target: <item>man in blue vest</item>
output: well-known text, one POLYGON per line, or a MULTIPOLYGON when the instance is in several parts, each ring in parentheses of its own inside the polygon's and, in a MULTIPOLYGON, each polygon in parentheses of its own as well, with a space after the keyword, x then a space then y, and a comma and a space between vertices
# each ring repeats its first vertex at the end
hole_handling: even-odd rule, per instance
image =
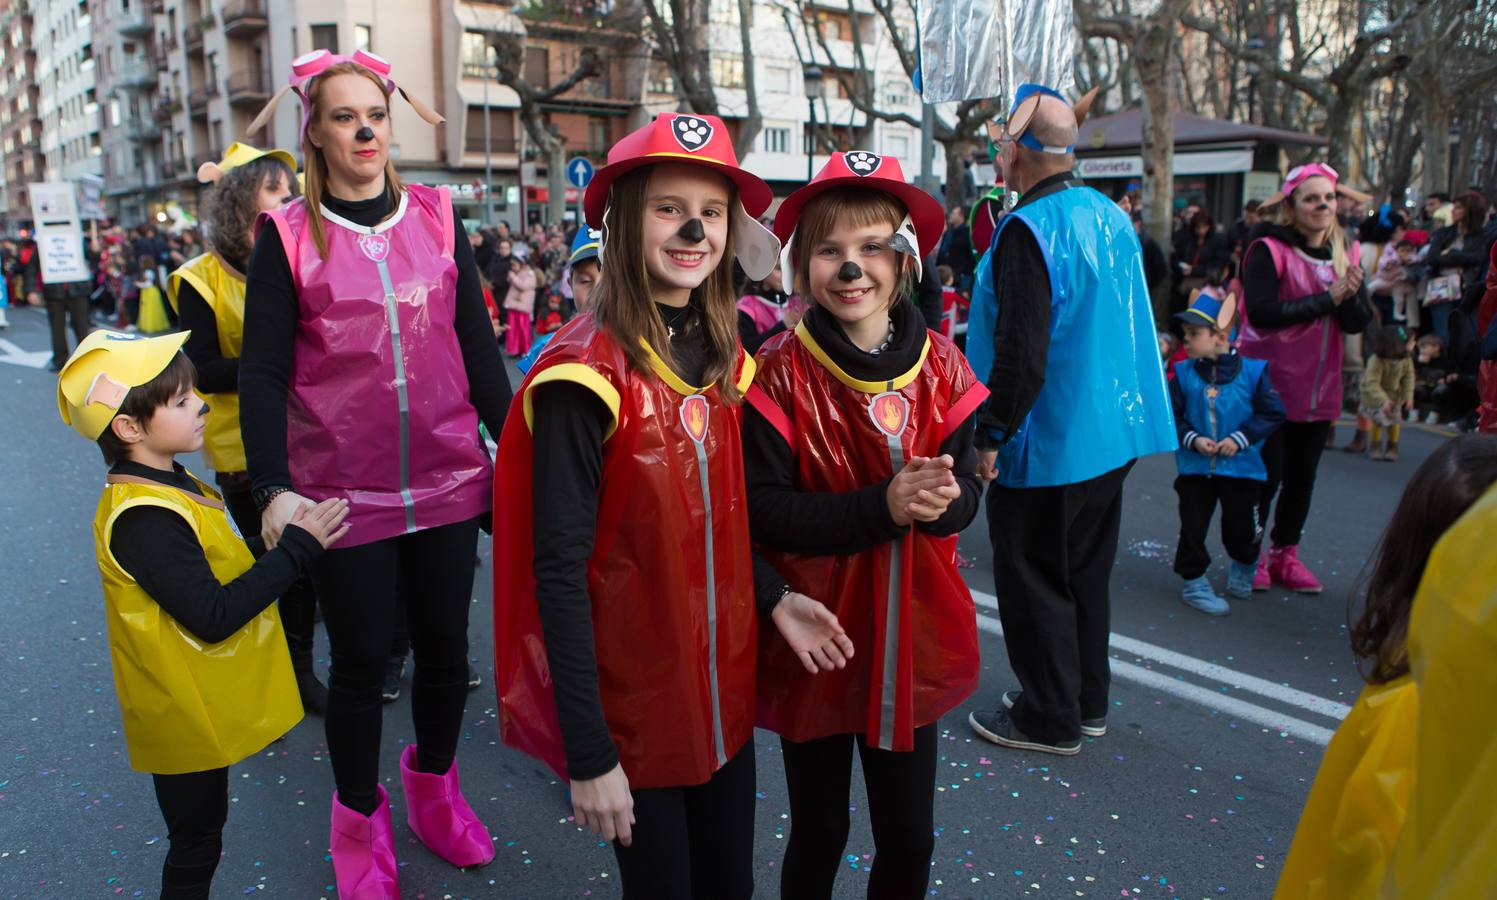
POLYGON ((1177 442, 1138 241, 1128 216, 1103 195, 1074 179, 1074 144, 1094 92, 1073 107, 1049 87, 1021 84, 1005 124, 989 126, 1008 189, 1020 194, 978 267, 968 337, 969 362, 992 392, 979 421, 980 471, 992 481, 987 505, 998 601, 1008 654, 1020 688, 1003 693, 1001 709, 970 714, 969 722, 979 735, 1002 746, 1068 755, 1080 752, 1081 737, 1105 734, 1109 681, 1109 582, 1118 543, 1123 481, 1138 456, 1174 450, 1177 442))

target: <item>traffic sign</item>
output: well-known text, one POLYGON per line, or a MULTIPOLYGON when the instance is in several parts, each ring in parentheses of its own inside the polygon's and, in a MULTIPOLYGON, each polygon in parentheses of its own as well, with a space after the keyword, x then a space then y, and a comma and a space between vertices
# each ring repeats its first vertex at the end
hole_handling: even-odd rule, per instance
POLYGON ((576 157, 568 161, 566 166, 567 180, 574 187, 581 189, 587 187, 594 175, 594 166, 588 159, 581 157, 576 157))

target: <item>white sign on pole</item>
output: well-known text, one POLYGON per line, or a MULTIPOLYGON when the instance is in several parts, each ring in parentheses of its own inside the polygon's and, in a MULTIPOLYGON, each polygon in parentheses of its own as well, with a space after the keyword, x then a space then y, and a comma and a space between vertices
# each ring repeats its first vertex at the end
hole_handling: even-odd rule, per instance
POLYGON ((29 189, 42 281, 47 284, 88 281, 91 277, 83 249, 83 233, 80 225, 74 185, 69 182, 31 183, 29 189))

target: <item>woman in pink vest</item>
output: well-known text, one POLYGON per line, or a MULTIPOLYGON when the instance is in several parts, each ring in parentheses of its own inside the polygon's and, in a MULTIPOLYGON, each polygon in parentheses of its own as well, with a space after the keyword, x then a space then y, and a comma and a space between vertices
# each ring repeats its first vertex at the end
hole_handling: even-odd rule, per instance
MULTIPOLYGON (((497 435, 512 394, 491 328, 471 247, 446 190, 403 184, 388 159, 391 140, 389 63, 365 52, 345 57, 318 51, 294 62, 292 78, 250 128, 256 131, 288 89, 302 98, 306 197, 262 216, 248 271, 247 309, 240 377, 242 433, 264 535, 273 544, 296 508, 331 496, 350 500, 349 532, 336 555, 326 555, 312 571, 331 645, 332 662, 325 730, 335 780, 330 845, 340 898, 399 897, 388 797, 378 775, 382 715, 380 688, 398 609, 404 606, 415 660, 412 706, 416 744, 406 747, 399 764, 411 831, 431 850, 457 867, 481 865, 493 859, 492 839, 460 793, 455 754, 467 691, 468 612, 478 529, 491 508, 491 462, 477 434, 480 419, 497 435)), ((441 117, 401 91, 424 120, 436 124, 441 117)))
POLYGON ((1332 424, 1341 412, 1343 335, 1362 333, 1373 316, 1363 287, 1358 244, 1347 237, 1336 217, 1336 193, 1367 201, 1368 197, 1338 185, 1337 172, 1325 164, 1311 164, 1292 169, 1279 194, 1264 201, 1263 208, 1278 205, 1277 220, 1259 225, 1243 258, 1244 318, 1239 348, 1244 357, 1267 360, 1287 411, 1287 419, 1268 439, 1262 452, 1269 473, 1259 505, 1259 525, 1266 530, 1275 492, 1279 493, 1268 554, 1260 554, 1253 590, 1267 590, 1275 584, 1303 593, 1319 593, 1323 586, 1298 556, 1298 546, 1308 516, 1317 469, 1332 424))

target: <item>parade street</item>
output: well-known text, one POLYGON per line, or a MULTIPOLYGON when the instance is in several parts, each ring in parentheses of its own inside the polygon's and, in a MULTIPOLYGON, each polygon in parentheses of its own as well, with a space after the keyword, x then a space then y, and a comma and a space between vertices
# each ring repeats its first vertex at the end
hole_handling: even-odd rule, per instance
MULTIPOLYGON (((1411 471, 1447 437, 1441 430, 1407 427, 1402 460, 1390 465, 1331 451, 1325 456, 1303 545, 1304 558, 1326 583, 1321 597, 1262 592, 1216 620, 1182 606, 1171 566, 1178 524, 1170 455, 1142 459, 1127 481, 1121 542, 1112 582, 1113 684, 1106 737, 1086 740, 1075 758, 1008 751, 974 737, 965 718, 1015 687, 998 622, 984 515, 960 539, 983 636, 981 690, 942 721, 931 897, 1266 898, 1271 894, 1324 746, 1361 687, 1346 642, 1346 617, 1353 586, 1411 471)), ((15 308, 0 345, 0 458, 4 463, 0 508, 0 716, 4 756, 0 779, 0 894, 7 898, 156 897, 167 838, 149 777, 127 767, 90 526, 106 467, 98 454, 59 422, 42 311, 15 308)), ((571 822, 566 788, 533 760, 500 744, 493 682, 490 549, 483 539, 471 616, 471 653, 485 684, 470 695, 458 757, 465 793, 495 838, 497 858, 483 870, 455 871, 418 843, 406 825, 396 759, 412 735, 408 693, 387 706, 381 775, 391 791, 402 888, 407 898, 555 898, 619 896, 616 862, 609 848, 571 822)), ((327 849, 331 773, 320 719, 308 717, 281 741, 230 769, 231 810, 213 896, 331 897, 334 877, 327 849)), ((758 732, 757 897, 775 897, 789 817, 777 738, 758 732)), ((861 778, 854 777, 852 832, 835 896, 862 898, 873 853, 861 778)), ((1212 529, 1212 579, 1221 590, 1227 562, 1212 529)), ((318 629, 318 670, 325 675, 327 642, 318 629)), ((184 462, 205 480, 209 474, 195 455, 184 462)))

